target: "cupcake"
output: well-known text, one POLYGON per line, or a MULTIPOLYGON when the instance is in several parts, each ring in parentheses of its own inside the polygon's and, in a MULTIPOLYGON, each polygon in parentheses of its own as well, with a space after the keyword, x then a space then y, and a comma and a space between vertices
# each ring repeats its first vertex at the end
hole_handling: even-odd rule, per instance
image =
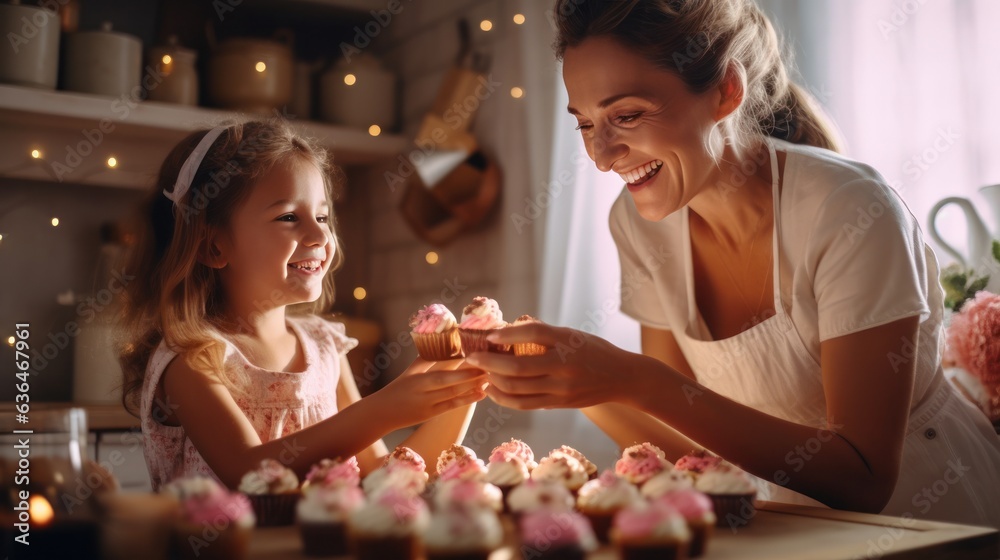
POLYGON ((518 456, 511 454, 505 454, 499 457, 492 453, 489 465, 488 463, 485 481, 499 488, 503 496, 504 511, 510 511, 506 499, 514 488, 529 478, 529 472, 523 461, 518 456))
POLYGON ((487 560, 491 553, 502 545, 503 529, 496 513, 492 510, 458 502, 447 507, 437 509, 431 517, 430 523, 423 536, 427 560, 487 560))
POLYGON ((429 514, 426 503, 418 496, 393 488, 388 488, 375 499, 370 501, 350 513, 348 520, 348 534, 353 556, 358 560, 411 559, 419 558, 422 553, 422 535, 429 524, 429 514))
POLYGON ((175 479, 163 485, 160 490, 160 493, 175 497, 179 501, 183 501, 194 497, 203 496, 225 490, 225 488, 215 479, 203 476, 188 476, 175 479))
POLYGON ((501 345, 489 342, 485 339, 488 335, 496 330, 507 326, 503 319, 502 313, 496 301, 482 296, 478 296, 473 299, 472 303, 464 308, 459 329, 463 351, 466 356, 474 352, 489 351, 503 353, 511 353, 510 345, 501 345))
POLYGON ((247 556, 251 532, 255 524, 255 515, 248 497, 239 493, 231 493, 220 485, 204 483, 205 478, 188 484, 184 482, 174 488, 181 488, 184 496, 179 499, 182 518, 174 528, 174 556, 183 560, 193 559, 204 560, 224 560, 241 559, 247 556))
POLYGON ((294 521, 296 504, 300 496, 299 481, 295 473, 274 459, 263 459, 258 468, 248 472, 242 477, 238 490, 248 496, 256 514, 258 526, 276 526, 291 525, 294 521))
POLYGON ((707 544, 716 522, 712 501, 703 493, 690 489, 682 489, 665 494, 656 499, 661 503, 667 504, 677 510, 682 516, 687 524, 691 537, 688 552, 688 557, 693 558, 700 557, 705 552, 707 544))
POLYGON ((675 469, 691 473, 696 476, 709 468, 714 467, 722 463, 722 459, 706 450, 698 451, 693 451, 678 460, 674 466, 675 469))
POLYGON ((417 452, 410 448, 405 446, 398 446, 384 459, 383 466, 393 467, 394 466, 402 466, 415 471, 426 473, 426 462, 417 452))
POLYGON ((314 485, 297 504, 297 518, 305 554, 312 556, 322 556, 343 555, 348 553, 347 520, 350 514, 364 503, 364 495, 359 487, 347 485, 314 485))
POLYGON ((492 484, 474 480, 452 479, 439 482, 436 486, 433 498, 435 508, 439 510, 448 508, 456 504, 464 506, 484 508, 497 513, 503 511, 503 495, 500 489, 492 484))
POLYGON ((623 451, 622 458, 618 460, 615 466, 615 472, 633 484, 641 485, 657 474, 667 469, 672 465, 665 459, 664 452, 652 444, 646 442, 641 444, 630 446, 623 451))
POLYGON ((485 481, 487 471, 483 461, 473 455, 458 458, 448 463, 444 470, 439 471, 437 481, 439 483, 452 480, 457 480, 485 481))
POLYGON ((457 321, 451 311, 441 304, 431 304, 416 312, 410 319, 411 336, 416 346, 419 355, 423 360, 436 361, 447 360, 461 357, 462 350, 457 321))
POLYGON ((357 488, 360 484, 360 470, 356 457, 351 456, 348 460, 334 459, 324 459, 312 466, 302 485, 302 494, 307 494, 317 488, 331 488, 349 486, 357 488))
MULTIPOLYGON (((546 353, 547 349, 545 346, 535 343, 517 343, 513 345, 513 353, 518 356, 541 355, 546 353)), ((540 322, 529 315, 522 315, 514 321, 513 326, 540 322)))
POLYGON ((586 518, 573 511, 560 511, 548 509, 539 509, 526 514, 520 519, 519 526, 522 557, 527 558, 535 558, 541 560, 583 560, 589 552, 596 550, 598 546, 597 540, 586 518))
POLYGON ((503 459, 505 455, 512 455, 520 459, 524 464, 530 473, 537 465, 534 459, 534 454, 530 446, 523 441, 512 437, 508 442, 504 442, 493 449, 489 458, 490 462, 503 459))
POLYGON ((362 486, 365 493, 371 499, 375 499, 383 492, 389 489, 393 489, 417 496, 424 492, 427 485, 427 472, 417 471, 397 464, 383 466, 369 474, 362 482, 362 486))
POLYGON ((640 492, 642 496, 647 499, 654 499, 668 493, 680 490, 688 490, 693 489, 694 485, 693 478, 685 471, 681 471, 674 469, 666 469, 655 475, 645 482, 641 487, 640 492))
POLYGON ((549 455, 564 454, 568 455, 579 461, 584 468, 587 474, 589 479, 597 478, 598 474, 597 466, 588 459, 579 451, 567 445, 563 445, 558 448, 550 452, 549 455))
POLYGON ((530 479, 510 491, 507 501, 511 513, 516 517, 540 509, 547 509, 559 511, 571 511, 574 506, 574 498, 564 485, 556 482, 530 479))
POLYGON ((717 526, 724 526, 728 524, 732 526, 743 525, 750 521, 756 512, 754 501, 756 496, 756 486, 747 473, 730 464, 718 464, 704 470, 697 478, 695 482, 695 489, 706 494, 712 500, 717 526))
POLYGON ((579 490, 577 501, 577 508, 590 522, 598 539, 602 542, 608 542, 608 535, 615 513, 634 502, 642 499, 636 487, 609 469, 603 472, 598 478, 586 482, 579 490))
POLYGON ((690 533, 684 519, 676 509, 657 501, 651 502, 639 501, 619 511, 615 516, 610 534, 612 542, 619 553, 618 557, 623 560, 672 559, 685 559, 690 540, 690 533))
POLYGON ((583 465, 576 459, 568 454, 556 453, 543 458, 531 474, 531 478, 535 480, 557 482, 564 485, 575 497, 577 492, 589 478, 583 465))

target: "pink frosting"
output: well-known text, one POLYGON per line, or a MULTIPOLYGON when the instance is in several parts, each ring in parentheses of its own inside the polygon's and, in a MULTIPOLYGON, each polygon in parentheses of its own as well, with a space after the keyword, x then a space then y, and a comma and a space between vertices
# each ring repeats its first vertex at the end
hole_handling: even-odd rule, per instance
POLYGON ((531 464, 534 460, 534 455, 532 449, 525 442, 513 438, 509 441, 501 444, 494 448, 489 458, 489 462, 501 462, 506 461, 505 455, 512 455, 520 459, 526 465, 531 464))
POLYGON ((413 332, 420 334, 429 334, 438 332, 438 329, 442 322, 448 321, 454 323, 455 319, 451 312, 444 305, 438 304, 431 304, 416 312, 409 320, 409 325, 413 332))
POLYGON ((615 516, 613 522, 620 535, 627 538, 643 538, 651 535, 657 527, 669 521, 671 517, 677 517, 681 514, 669 505, 657 501, 648 503, 640 503, 639 505, 627 507, 619 511, 615 516))
POLYGON ((709 497, 701 492, 693 490, 677 490, 663 495, 655 500, 659 503, 665 504, 671 506, 687 519, 701 519, 708 513, 714 513, 713 503, 709 497))
POLYGON ((248 498, 240 493, 231 493, 227 491, 218 491, 192 497, 183 501, 181 507, 186 518, 194 524, 215 524, 222 520, 238 521, 253 514, 252 506, 248 498))
POLYGON ((311 485, 327 486, 331 487, 340 486, 358 486, 360 482, 360 470, 356 457, 352 456, 345 461, 325 459, 311 468, 306 478, 311 485))
POLYGON ((520 521, 521 537, 525 545, 542 550, 549 546, 561 547, 574 546, 579 546, 586 550, 590 550, 596 547, 596 540, 591 526, 588 520, 579 513, 568 511, 556 511, 544 509, 540 509, 524 514, 520 521))
POLYGON ((722 462, 721 458, 705 451, 693 452, 679 459, 675 465, 676 469, 698 473, 702 472, 708 468, 717 466, 722 462))
POLYGON ((486 473, 486 467, 481 459, 467 456, 457 458, 448 465, 439 475, 440 480, 449 480, 456 479, 469 480, 482 479, 486 473))
POLYGON ((386 458, 383 464, 386 466, 397 466, 410 469, 415 471, 422 472, 426 472, 426 461, 416 452, 408 447, 402 446, 398 446, 386 458))
POLYGON ((615 472, 635 484, 641 484, 667 468, 669 465, 665 459, 662 451, 647 442, 627 448, 623 453, 622 458, 618 460, 615 466, 615 472))
POLYGON ((499 328, 505 326, 502 313, 497 302, 492 299, 480 296, 474 297, 472 303, 464 308, 460 327, 468 329, 485 330, 499 328))

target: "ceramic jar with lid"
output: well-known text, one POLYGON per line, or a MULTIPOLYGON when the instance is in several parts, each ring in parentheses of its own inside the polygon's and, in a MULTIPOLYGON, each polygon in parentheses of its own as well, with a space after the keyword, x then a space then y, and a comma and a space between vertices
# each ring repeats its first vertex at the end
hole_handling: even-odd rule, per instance
POLYGON ((355 57, 349 62, 342 60, 323 74, 320 80, 321 99, 320 104, 320 114, 324 120, 348 126, 366 129, 373 125, 377 125, 384 129, 391 129, 396 123, 396 79, 393 73, 385 69, 375 57, 367 54, 362 54, 355 57))
POLYGON ((136 36, 114 31, 110 22, 104 22, 100 31, 87 31, 68 34, 63 71, 64 83, 67 90, 116 97, 127 95, 139 98, 141 92, 140 88, 142 55, 142 43, 136 36))
POLYGON ((148 100, 195 106, 198 101, 198 78, 195 64, 197 55, 194 50, 181 47, 178 43, 176 36, 170 36, 166 45, 152 48, 149 53, 149 66, 157 71, 158 75, 156 80, 152 80, 147 89, 147 96, 148 100))
POLYGON ((207 82, 211 99, 221 107, 253 113, 269 113, 286 105, 291 100, 294 68, 291 48, 285 44, 272 40, 248 38, 231 38, 219 44, 209 61, 207 82))
POLYGON ((58 67, 60 32, 60 19, 57 13, 37 6, 21 5, 15 2, 10 4, 0 4, 0 33, 7 44, 0 48, 0 82, 47 89, 55 89, 58 75, 58 67))

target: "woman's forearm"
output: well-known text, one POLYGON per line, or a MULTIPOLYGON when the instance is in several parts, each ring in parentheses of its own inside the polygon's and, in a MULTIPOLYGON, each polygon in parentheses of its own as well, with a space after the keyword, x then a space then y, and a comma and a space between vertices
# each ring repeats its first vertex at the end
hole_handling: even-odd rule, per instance
POLYGON ((875 512, 880 511, 891 494, 895 481, 879 480, 871 473, 862 457, 847 440, 836 434, 837 426, 820 429, 783 420, 726 398, 682 375, 671 372, 664 374, 665 364, 646 356, 634 355, 630 375, 636 382, 622 402, 660 420, 754 475, 811 497, 833 508, 875 512))
POLYGON ((434 474, 437 458, 441 451, 456 443, 461 443, 465 436, 476 407, 475 403, 440 414, 422 424, 401 444, 413 449, 425 459, 428 474, 434 474))

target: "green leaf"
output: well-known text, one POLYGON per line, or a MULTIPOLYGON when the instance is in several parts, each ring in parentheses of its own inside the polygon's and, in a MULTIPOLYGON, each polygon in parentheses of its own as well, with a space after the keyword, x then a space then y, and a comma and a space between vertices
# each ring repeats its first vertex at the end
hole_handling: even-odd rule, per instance
POLYGON ((995 260, 1000 261, 1000 241, 994 240, 992 243, 992 254, 995 260))
POLYGON ((988 275, 977 279, 971 283, 966 293, 969 297, 973 297, 977 292, 983 290, 988 283, 990 277, 988 275))

